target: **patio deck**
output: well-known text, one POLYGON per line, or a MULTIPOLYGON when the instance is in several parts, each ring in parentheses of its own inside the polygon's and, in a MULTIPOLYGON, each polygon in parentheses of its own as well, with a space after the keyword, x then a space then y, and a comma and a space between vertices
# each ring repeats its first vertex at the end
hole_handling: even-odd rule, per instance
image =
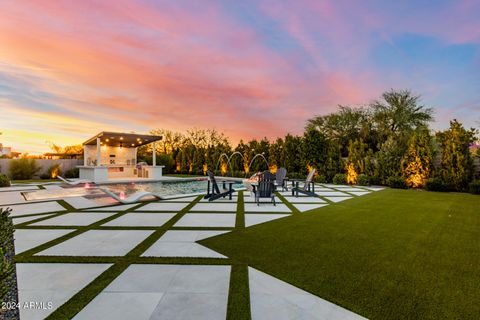
MULTIPOLYGON (((247 227, 330 205, 383 189, 378 188, 325 185, 316 185, 318 197, 301 196, 297 198, 291 196, 291 192, 278 192, 276 207, 268 203, 257 206, 247 192, 236 193, 232 200, 223 199, 209 203, 200 196, 189 196, 163 201, 147 202, 130 205, 118 205, 111 200, 101 203, 81 197, 64 198, 64 200, 29 203, 19 194, 26 189, 39 189, 35 186, 23 187, 0 188, 0 207, 11 207, 16 231, 17 271, 20 304, 30 301, 52 303, 52 309, 20 309, 22 319, 42 319, 49 315, 80 319, 118 319, 122 318, 155 319, 225 319, 229 309, 229 299, 236 287, 231 285, 235 270, 229 258, 201 245, 197 241, 239 228, 247 227)), ((359 319, 358 315, 248 266, 246 284, 250 289, 250 310, 252 319, 359 319)))

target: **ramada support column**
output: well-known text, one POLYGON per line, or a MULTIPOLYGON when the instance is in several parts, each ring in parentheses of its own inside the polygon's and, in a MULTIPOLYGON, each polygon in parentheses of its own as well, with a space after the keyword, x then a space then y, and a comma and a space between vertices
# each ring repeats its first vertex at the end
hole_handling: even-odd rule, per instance
POLYGON ((96 141, 97 147, 97 164, 95 165, 100 166, 101 164, 101 149, 100 138, 97 137, 96 141))
POLYGON ((153 152, 152 156, 153 162, 153 166, 156 166, 156 144, 157 143, 153 142, 153 149, 152 154, 153 152))

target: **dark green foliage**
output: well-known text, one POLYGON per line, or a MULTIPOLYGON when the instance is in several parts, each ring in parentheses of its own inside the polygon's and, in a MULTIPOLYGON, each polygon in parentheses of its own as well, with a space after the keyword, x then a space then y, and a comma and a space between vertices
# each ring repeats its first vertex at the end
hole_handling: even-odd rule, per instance
POLYGON ((0 187, 9 187, 11 184, 9 178, 5 175, 0 175, 0 187))
POLYGON ((68 170, 66 170, 64 174, 65 178, 78 178, 79 176, 79 168, 72 168, 68 170))
POLYGON ((445 192, 450 191, 451 187, 440 178, 438 177, 434 177, 436 178, 432 178, 428 179, 425 185, 425 189, 428 191, 434 191, 445 192))
POLYGON ((361 174, 357 176, 358 185, 363 186, 369 186, 370 184, 370 177, 365 174, 361 174))
POLYGON ((173 173, 175 169, 175 162, 171 155, 165 154, 158 154, 156 160, 157 165, 161 165, 166 166, 163 168, 163 172, 168 174, 169 173, 173 173))
POLYGON ((480 194, 480 180, 475 180, 471 182, 468 187, 468 191, 473 194, 480 194))
POLYGON ((319 183, 328 183, 328 181, 326 177, 327 176, 321 175, 316 175, 314 178, 314 182, 319 183))
POLYGON ((9 170, 9 175, 12 180, 25 180, 32 179, 37 173, 41 168, 37 164, 35 159, 31 158, 23 158, 11 160, 9 170))
POLYGON ((400 135, 397 137, 391 136, 382 144, 378 153, 377 152, 378 170, 378 176, 380 179, 381 183, 386 184, 386 180, 391 176, 401 175, 401 161, 404 155, 407 148, 407 137, 404 135, 400 135))
POLYGON ((467 130, 456 120, 450 121, 450 129, 437 133, 437 137, 441 147, 442 156, 441 161, 440 175, 443 181, 447 181, 454 190, 461 191, 466 189, 473 176, 473 159, 470 152, 469 147, 473 142, 475 138, 475 129, 467 130))
POLYGON ((15 274, 15 268, 13 259, 14 253, 14 237, 13 239, 14 230, 11 218, 9 217, 11 210, 9 209, 4 209, 0 208, 0 303, 2 302, 9 301, 9 298, 16 297, 16 285, 14 276, 15 274))
POLYGON ((405 178, 400 176, 392 176, 388 178, 386 182, 389 187, 399 189, 406 189, 408 188, 405 178))
POLYGON ((333 178, 333 183, 338 185, 342 184, 346 184, 346 174, 341 173, 337 173, 333 178))

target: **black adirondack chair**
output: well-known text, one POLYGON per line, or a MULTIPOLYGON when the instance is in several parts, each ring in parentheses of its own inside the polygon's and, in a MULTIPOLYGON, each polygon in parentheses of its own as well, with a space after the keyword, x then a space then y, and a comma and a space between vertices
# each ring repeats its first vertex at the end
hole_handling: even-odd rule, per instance
POLYGON ((311 196, 317 196, 315 193, 313 178, 315 173, 315 169, 312 169, 305 180, 304 185, 303 187, 299 187, 299 182, 304 181, 302 180, 292 180, 292 196, 294 196, 298 197, 299 192, 300 193, 305 194, 311 196))
POLYGON ((270 199, 272 203, 276 206, 275 197, 275 183, 274 185, 275 176, 268 171, 265 171, 259 178, 257 185, 253 185, 253 192, 255 196, 255 201, 259 207, 261 197, 262 198, 266 198, 270 199))
POLYGON ((276 185, 277 188, 280 187, 282 188, 282 191, 288 191, 288 187, 287 184, 288 178, 286 177, 287 173, 287 171, 285 168, 281 167, 277 169, 275 177, 276 185))
POLYGON ((209 201, 213 201, 220 198, 225 198, 227 195, 229 198, 229 200, 232 200, 232 195, 235 191, 233 188, 234 181, 230 181, 222 180, 222 189, 220 189, 218 185, 214 175, 212 171, 207 171, 208 178, 207 189, 207 193, 204 197, 204 199, 209 199, 209 201), (226 187, 227 182, 229 185, 227 189, 226 187))

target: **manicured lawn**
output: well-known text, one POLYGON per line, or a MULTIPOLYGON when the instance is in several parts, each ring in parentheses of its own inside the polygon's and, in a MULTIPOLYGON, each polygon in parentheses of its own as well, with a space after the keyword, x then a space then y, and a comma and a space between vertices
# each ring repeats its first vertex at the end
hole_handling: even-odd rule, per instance
POLYGON ((480 196, 465 194, 453 194, 408 190, 384 190, 316 210, 244 229, 238 229, 231 233, 200 241, 205 245, 231 258, 236 263, 245 263, 366 317, 376 319, 454 319, 478 319, 480 312, 480 204, 480 196))

